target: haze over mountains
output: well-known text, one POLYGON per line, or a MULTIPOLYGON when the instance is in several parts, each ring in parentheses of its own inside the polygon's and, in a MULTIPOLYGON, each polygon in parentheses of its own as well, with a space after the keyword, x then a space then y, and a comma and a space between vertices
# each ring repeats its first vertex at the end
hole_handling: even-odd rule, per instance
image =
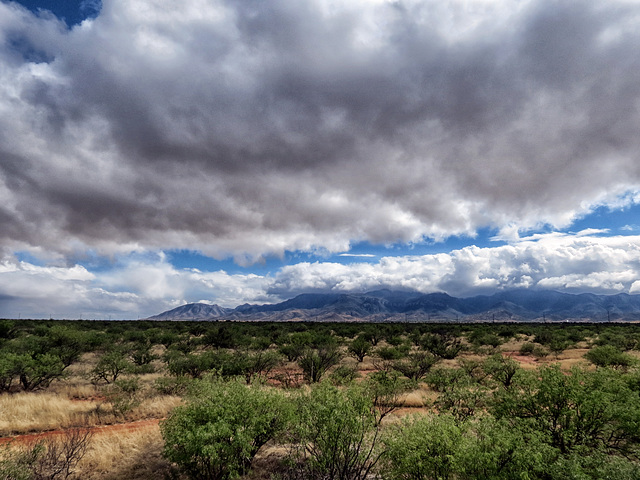
POLYGON ((188 304, 148 318, 152 320, 251 320, 276 321, 468 321, 640 321, 640 295, 619 294, 615 295, 571 294, 547 290, 510 290, 488 296, 482 295, 466 298, 457 298, 444 293, 425 294, 417 292, 378 290, 365 293, 354 293, 302 294, 278 304, 252 305, 244 304, 232 309, 200 303, 188 304))

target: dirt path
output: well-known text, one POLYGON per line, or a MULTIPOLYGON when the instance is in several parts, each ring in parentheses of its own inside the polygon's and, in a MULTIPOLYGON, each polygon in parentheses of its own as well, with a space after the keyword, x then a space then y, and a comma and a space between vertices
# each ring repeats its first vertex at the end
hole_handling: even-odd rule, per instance
MULTIPOLYGON (((118 432, 127 433, 155 427, 159 424, 160 419, 150 419, 120 424, 104 425, 99 425, 87 428, 95 435, 106 433, 118 432)), ((14 441, 23 444, 31 443, 50 438, 63 436, 69 429, 60 429, 30 434, 18 435, 0 438, 0 445, 6 444, 14 441)))

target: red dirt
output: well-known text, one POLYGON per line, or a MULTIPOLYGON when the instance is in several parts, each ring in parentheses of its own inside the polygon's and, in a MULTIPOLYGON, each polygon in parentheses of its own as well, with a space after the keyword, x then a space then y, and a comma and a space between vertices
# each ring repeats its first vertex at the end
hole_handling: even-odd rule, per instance
POLYGON ((504 355, 509 357, 517 361, 522 364, 532 364, 537 363, 537 359, 533 358, 534 357, 524 355, 520 355, 519 352, 513 351, 509 352, 503 352, 504 355))
MULTIPOLYGON (((144 420, 121 424, 103 425, 94 426, 87 428, 95 434, 99 434, 117 432, 127 433, 145 429, 158 425, 159 419, 144 420)), ((0 445, 6 444, 14 441, 19 443, 26 444, 31 443, 50 438, 62 436, 66 433, 68 429, 60 429, 31 434, 19 435, 0 438, 0 445)))

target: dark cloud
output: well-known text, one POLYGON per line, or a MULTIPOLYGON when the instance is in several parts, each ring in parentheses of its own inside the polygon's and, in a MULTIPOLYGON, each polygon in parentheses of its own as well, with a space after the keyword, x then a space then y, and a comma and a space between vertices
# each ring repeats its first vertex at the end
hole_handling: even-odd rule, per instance
POLYGON ((639 153, 640 6, 620 1, 558 2, 549 1, 469 3, 424 1, 360 2, 287 1, 183 3, 159 9, 151 2, 104 1, 99 17, 68 30, 53 17, 36 17, 12 3, 0 2, 0 192, 4 245, 38 247, 67 254, 83 247, 106 252, 136 248, 193 248, 215 256, 233 255, 251 260, 263 254, 302 249, 344 250, 351 241, 394 242, 472 232, 483 226, 528 228, 543 223, 565 225, 595 205, 614 201, 640 183, 639 153))

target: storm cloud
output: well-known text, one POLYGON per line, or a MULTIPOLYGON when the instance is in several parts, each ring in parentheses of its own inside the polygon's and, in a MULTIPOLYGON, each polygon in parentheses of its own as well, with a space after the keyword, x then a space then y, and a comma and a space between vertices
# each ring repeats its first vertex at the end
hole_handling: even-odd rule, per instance
POLYGON ((219 258, 231 256, 244 263, 287 251, 347 251, 352 242, 412 242, 474 232, 481 227, 526 230, 540 225, 565 226, 600 204, 631 202, 640 182, 640 4, 620 1, 561 2, 540 0, 491 2, 270 0, 251 2, 187 0, 180 2, 105 0, 100 15, 70 29, 50 14, 36 16, 14 3, 0 2, 0 241, 6 252, 17 250, 46 251, 72 260, 87 249, 104 255, 147 249, 188 248, 219 258))

